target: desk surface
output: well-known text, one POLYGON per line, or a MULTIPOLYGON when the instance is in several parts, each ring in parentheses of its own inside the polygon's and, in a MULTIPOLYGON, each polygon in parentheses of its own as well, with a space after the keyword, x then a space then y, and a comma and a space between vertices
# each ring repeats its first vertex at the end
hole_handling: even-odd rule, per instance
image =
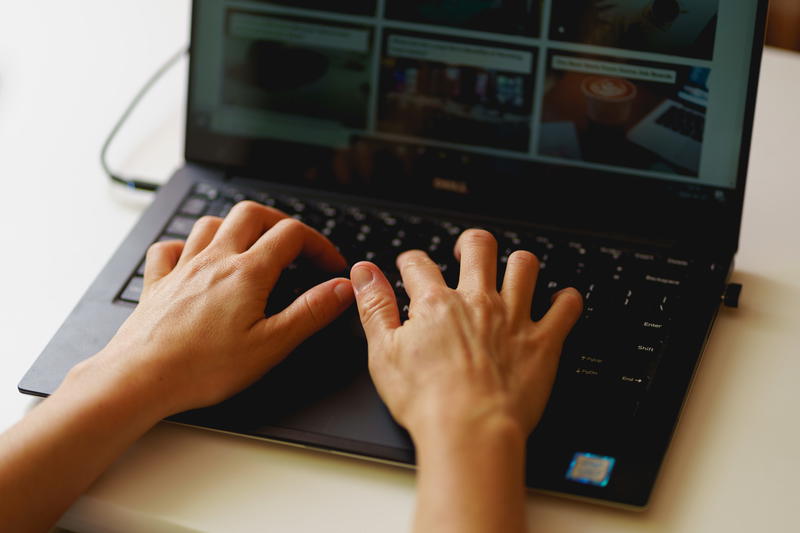
MULTIPOLYGON (((140 83, 188 38, 188 0, 122 2, 84 1, 78 11, 71 2, 4 2, 0 25, 0 175, 3 179, 0 278, 0 334, 5 346, 0 352, 0 431, 16 421, 37 401, 18 394, 15 385, 146 206, 149 197, 123 192, 108 185, 96 160, 102 140, 140 83)), ((800 426, 797 422, 800 328, 800 243, 795 233, 800 224, 797 152, 800 147, 800 105, 796 97, 800 79, 800 55, 768 49, 764 65, 741 245, 734 280, 745 283, 742 308, 721 311, 648 511, 636 514, 535 494, 528 497, 529 520, 534 532, 710 532, 797 531, 795 511, 800 475, 800 426)), ((65 515, 62 525, 83 532, 114 531, 245 531, 408 532, 413 509, 414 474, 406 470, 162 423, 144 437, 65 515)), ((181 160, 181 128, 185 67, 169 76, 146 102, 111 154, 115 166, 165 179, 181 160)))

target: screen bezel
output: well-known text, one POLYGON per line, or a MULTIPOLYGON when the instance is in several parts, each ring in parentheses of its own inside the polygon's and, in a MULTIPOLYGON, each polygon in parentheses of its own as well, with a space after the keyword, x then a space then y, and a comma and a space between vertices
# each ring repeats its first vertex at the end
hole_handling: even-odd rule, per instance
MULTIPOLYGON (((443 190, 426 179, 404 186, 379 183, 346 188, 330 183, 314 183, 313 188, 383 200, 391 200, 465 213, 472 213, 576 231, 607 235, 716 254, 734 254, 738 247, 759 77, 766 27, 768 0, 758 0, 736 187, 724 190, 707 185, 642 178, 618 173, 539 162, 512 163, 508 172, 496 171, 490 180, 458 176, 459 187, 443 190), (724 195, 724 202, 714 197, 720 190, 724 195), (527 176, 523 173, 528 169, 536 174, 527 176), (520 187, 519 180, 531 180, 520 187)), ((280 141, 267 141, 214 134, 192 126, 193 79, 198 64, 191 53, 185 131, 185 159, 189 162, 212 166, 229 175, 302 186, 301 177, 311 170, 324 171, 326 150, 280 141)), ((192 39, 197 35, 197 11, 194 0, 192 17, 192 39)))

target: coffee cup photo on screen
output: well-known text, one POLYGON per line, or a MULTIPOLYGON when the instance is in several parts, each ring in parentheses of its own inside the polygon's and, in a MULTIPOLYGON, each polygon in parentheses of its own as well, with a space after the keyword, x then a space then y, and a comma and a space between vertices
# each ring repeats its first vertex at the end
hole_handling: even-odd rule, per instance
POLYGON ((646 61, 574 54, 555 50, 549 54, 546 76, 539 149, 540 155, 602 164, 612 166, 647 170, 688 177, 698 177, 704 137, 710 68, 684 65, 671 65, 646 61))

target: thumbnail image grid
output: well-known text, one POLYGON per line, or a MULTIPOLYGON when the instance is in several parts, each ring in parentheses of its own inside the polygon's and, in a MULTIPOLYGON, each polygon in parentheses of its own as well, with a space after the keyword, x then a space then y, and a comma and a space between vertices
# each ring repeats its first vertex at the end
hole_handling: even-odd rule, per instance
POLYGON ((708 87, 719 0, 553 0, 549 20, 542 20, 542 0, 384 0, 382 25, 339 16, 333 22, 325 14, 378 15, 377 0, 351 0, 339 2, 274 0, 266 3, 319 11, 293 16, 268 11, 250 12, 234 8, 228 12, 223 103, 240 109, 235 119, 252 126, 250 134, 342 148, 364 137, 436 145, 433 141, 462 146, 465 153, 501 151, 515 157, 556 159, 690 177, 699 177, 709 93, 708 87), (704 66, 687 66, 629 58, 644 53, 679 56, 704 66), (572 43, 616 48, 601 55, 575 52, 572 43), (467 38, 454 29, 494 32, 505 37, 467 38), (542 22, 550 31, 538 39, 542 22))

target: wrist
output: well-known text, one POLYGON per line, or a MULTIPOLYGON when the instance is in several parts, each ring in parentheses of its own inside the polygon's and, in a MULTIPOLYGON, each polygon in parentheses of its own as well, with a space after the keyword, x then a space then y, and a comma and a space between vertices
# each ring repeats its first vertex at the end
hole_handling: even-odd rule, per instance
POLYGON ((411 434, 415 441, 418 478, 418 505, 415 530, 467 533, 488 531, 521 532, 525 530, 525 434, 513 417, 496 415, 462 418, 456 424, 452 418, 440 426, 431 423, 411 434))
POLYGON ((165 396, 158 391, 152 375, 145 369, 139 369, 134 372, 128 371, 119 362, 123 356, 110 353, 108 347, 94 356, 75 366, 67 375, 59 390, 62 394, 77 395, 87 400, 100 402, 128 417, 135 418, 145 425, 153 425, 162 419, 174 413, 164 401, 165 396))
POLYGON ((418 447, 428 441, 440 441, 444 439, 455 441, 469 440, 479 435, 489 438, 501 439, 524 444, 528 435, 518 418, 514 416, 511 409, 502 399, 478 398, 456 394, 451 394, 446 396, 436 395, 418 401, 414 410, 404 420, 405 425, 418 447))
POLYGON ((486 414, 477 412, 469 416, 431 416, 416 424, 410 431, 419 455, 427 453, 431 450, 464 453, 478 455, 489 449, 502 449, 504 454, 511 454, 515 457, 523 458, 527 436, 518 422, 511 416, 496 413, 486 414))

